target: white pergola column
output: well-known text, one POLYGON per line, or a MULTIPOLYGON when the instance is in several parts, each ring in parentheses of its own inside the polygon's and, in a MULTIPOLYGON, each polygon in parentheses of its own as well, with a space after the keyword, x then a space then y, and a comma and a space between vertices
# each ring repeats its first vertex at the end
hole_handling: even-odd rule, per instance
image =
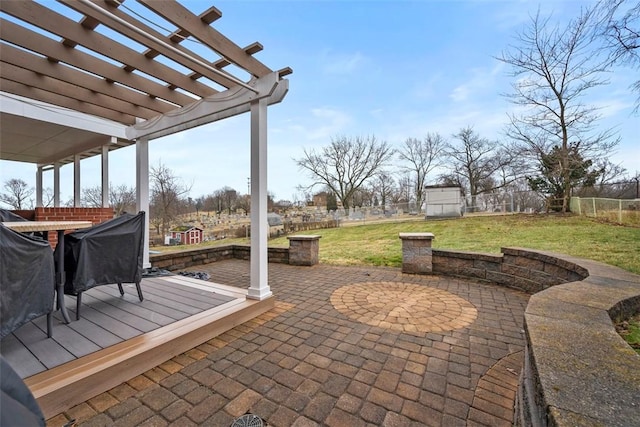
POLYGON ((38 167, 37 165, 36 176, 36 207, 43 207, 43 167, 39 165, 38 167))
POLYGON ((251 119, 251 213, 250 286, 247 293, 249 298, 261 300, 270 297, 272 293, 268 284, 268 258, 267 243, 268 233, 267 206, 267 100, 263 98, 252 102, 250 107, 251 119))
POLYGON ((143 211, 147 214, 145 215, 144 234, 143 261, 143 268, 150 268, 151 266, 149 259, 149 171, 149 150, 148 146, 149 142, 147 138, 139 138, 136 143, 136 205, 138 212, 143 211))
POLYGON ((60 163, 56 162, 57 163, 54 163, 53 171, 54 177, 54 207, 60 207, 60 163))
POLYGON ((81 177, 80 156, 78 155, 74 155, 74 207, 81 207, 81 177))
POLYGON ((102 207, 109 207, 109 194, 110 190, 109 185, 109 159, 108 152, 109 154, 109 149, 107 145, 103 145, 101 148, 101 180, 102 202, 102 207))

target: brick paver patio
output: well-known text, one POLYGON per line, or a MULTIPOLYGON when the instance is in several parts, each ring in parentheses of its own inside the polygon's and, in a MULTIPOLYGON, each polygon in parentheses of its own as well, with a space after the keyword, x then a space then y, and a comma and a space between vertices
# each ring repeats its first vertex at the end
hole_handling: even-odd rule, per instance
MULTIPOLYGON (((529 296, 521 291, 449 277, 407 275, 394 268, 313 266, 297 267, 281 264, 269 264, 269 281, 277 300, 275 309, 165 363, 50 420, 48 425, 59 426, 75 418, 79 426, 193 426, 197 425, 228 426, 238 417, 246 413, 256 414, 272 426, 508 426, 512 423, 513 405, 524 344, 522 326, 523 313, 529 296)), ((229 260, 190 269, 209 272, 212 281, 246 287, 249 282, 249 262, 229 260)))

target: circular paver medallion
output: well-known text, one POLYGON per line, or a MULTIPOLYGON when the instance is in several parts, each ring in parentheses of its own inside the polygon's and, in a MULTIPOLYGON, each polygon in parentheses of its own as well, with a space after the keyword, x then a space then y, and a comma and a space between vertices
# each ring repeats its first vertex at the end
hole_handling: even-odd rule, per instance
POLYGON ((330 299, 332 304, 338 311, 355 320, 370 325, 405 332, 416 332, 420 333, 448 331, 465 327, 474 322, 477 316, 477 310, 470 302, 447 291, 422 285, 394 282, 369 282, 344 286, 334 291, 330 299))

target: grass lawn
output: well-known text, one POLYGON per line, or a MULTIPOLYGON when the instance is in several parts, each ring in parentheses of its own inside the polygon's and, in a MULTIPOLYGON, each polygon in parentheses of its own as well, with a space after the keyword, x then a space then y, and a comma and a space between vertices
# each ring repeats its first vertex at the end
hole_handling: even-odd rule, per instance
POLYGON ((640 355, 640 314, 637 314, 629 319, 619 323, 616 328, 619 333, 632 348, 640 355))
MULTIPOLYGON (((332 229, 315 230, 299 234, 320 234, 320 262, 337 265, 371 265, 401 267, 401 242, 398 236, 399 232, 431 232, 435 235, 434 248, 499 254, 501 247, 522 247, 557 252, 604 262, 640 274, 640 228, 627 227, 604 223, 584 217, 569 215, 511 215, 507 216, 470 216, 458 219, 394 222, 390 222, 332 229)), ((269 246, 288 246, 288 240, 284 237, 269 241, 269 246)))

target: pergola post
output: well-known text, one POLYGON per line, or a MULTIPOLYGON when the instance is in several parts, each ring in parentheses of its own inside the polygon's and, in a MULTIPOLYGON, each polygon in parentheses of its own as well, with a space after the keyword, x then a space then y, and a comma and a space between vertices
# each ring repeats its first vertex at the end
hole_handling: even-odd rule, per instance
POLYGON ((110 190, 109 185, 109 159, 108 157, 109 149, 107 145, 103 145, 101 148, 101 185, 102 207, 109 207, 109 194, 110 190))
POLYGON ((248 298, 261 300, 270 297, 272 293, 268 284, 268 258, 267 243, 268 233, 267 206, 267 101, 264 97, 252 102, 250 106, 251 140, 251 238, 250 261, 250 286, 248 290, 248 298))
POLYGON ((145 213, 143 259, 143 268, 150 268, 151 266, 149 259, 149 147, 148 149, 149 140, 145 138, 139 138, 136 143, 136 206, 138 211, 144 211, 145 213))
POLYGON ((37 166, 36 175, 36 207, 43 207, 43 166, 39 165, 37 166))
POLYGON ((56 162, 57 163, 54 163, 53 171, 54 177, 54 207, 60 207, 60 163, 56 162))
POLYGON ((77 153, 74 157, 74 179, 73 183, 74 187, 74 207, 81 207, 81 176, 80 157, 77 153))

